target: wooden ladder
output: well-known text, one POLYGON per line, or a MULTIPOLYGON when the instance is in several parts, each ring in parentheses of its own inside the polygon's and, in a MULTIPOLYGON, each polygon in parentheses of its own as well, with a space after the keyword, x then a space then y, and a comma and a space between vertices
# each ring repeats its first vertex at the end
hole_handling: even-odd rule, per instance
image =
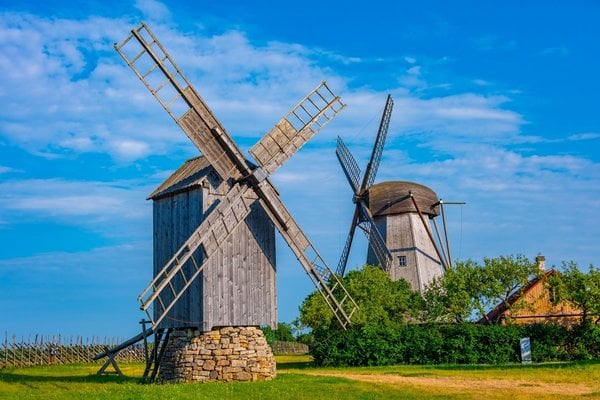
POLYGON ((172 328, 166 329, 158 329, 154 335, 154 344, 151 351, 149 353, 147 346, 149 345, 145 341, 146 349, 146 365, 142 379, 142 383, 153 383, 155 380, 163 357, 166 349, 172 328))

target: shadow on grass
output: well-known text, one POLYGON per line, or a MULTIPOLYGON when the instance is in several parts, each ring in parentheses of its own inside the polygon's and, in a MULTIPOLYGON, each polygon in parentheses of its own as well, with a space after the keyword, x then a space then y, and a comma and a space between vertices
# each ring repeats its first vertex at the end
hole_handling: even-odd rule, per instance
POLYGON ((292 362, 277 362, 277 370, 303 369, 314 368, 316 367, 312 361, 294 361, 292 362))
POLYGON ((25 384, 29 382, 81 383, 136 383, 140 382, 140 378, 136 377, 113 375, 95 375, 67 376, 49 376, 24 374, 12 371, 8 371, 4 372, 0 371, 0 382, 25 384))

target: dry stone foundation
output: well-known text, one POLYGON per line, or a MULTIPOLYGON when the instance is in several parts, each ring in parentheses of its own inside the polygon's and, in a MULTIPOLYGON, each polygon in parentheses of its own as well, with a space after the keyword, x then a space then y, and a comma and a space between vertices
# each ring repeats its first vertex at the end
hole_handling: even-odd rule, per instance
POLYGON ((267 342, 261 329, 254 327, 226 327, 206 332, 190 329, 182 330, 176 330, 171 333, 159 371, 159 381, 172 383, 181 382, 230 381, 247 381, 270 380, 276 376, 276 365, 272 350, 267 342))

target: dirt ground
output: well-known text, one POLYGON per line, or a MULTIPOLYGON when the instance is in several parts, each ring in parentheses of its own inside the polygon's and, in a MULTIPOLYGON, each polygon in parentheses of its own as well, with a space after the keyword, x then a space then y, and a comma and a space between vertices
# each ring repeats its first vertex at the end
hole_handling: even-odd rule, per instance
POLYGON ((412 386, 445 389, 453 389, 461 391, 477 390, 480 391, 501 391, 519 393, 526 393, 529 395, 539 394, 549 396, 577 396, 592 395, 598 389, 582 384, 535 382, 511 379, 493 379, 487 378, 477 379, 437 376, 439 377, 410 377, 387 374, 363 374, 341 373, 327 373, 315 371, 303 371, 302 373, 321 376, 346 378, 359 381, 376 383, 406 385, 412 386))

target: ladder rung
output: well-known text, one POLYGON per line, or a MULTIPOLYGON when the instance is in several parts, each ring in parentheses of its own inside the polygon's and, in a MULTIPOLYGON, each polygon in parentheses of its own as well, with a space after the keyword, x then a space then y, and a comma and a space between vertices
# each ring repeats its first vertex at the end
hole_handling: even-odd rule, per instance
MULTIPOLYGON (((152 89, 152 94, 156 95, 159 91, 172 81, 168 78, 163 81, 154 89, 152 89)), ((158 65, 157 63, 156 65, 158 65)))
POLYGON ((159 296, 161 295, 157 296, 157 299, 160 305, 162 310, 166 309, 165 308, 164 303, 161 297, 159 296))
POLYGON ((169 280, 168 285, 171 290, 173 294, 174 297, 175 295, 176 297, 177 293, 173 286, 172 281, 170 281, 169 280))
POLYGON ((180 271, 180 273, 186 285, 188 282, 188 280, 182 268, 180 271))
POLYGON ((314 118, 314 117, 311 112, 310 112, 305 108, 303 104, 300 104, 299 108, 300 108, 307 114, 310 119, 314 118))
MULTIPOLYGON (((168 84, 172 82, 171 81, 169 78, 167 78, 158 85, 152 92, 152 94, 156 94, 157 93, 168 84)), ((156 65, 158 65, 157 63, 156 65)))
POLYGON ((142 78, 145 80, 147 76, 151 74, 158 66, 158 65, 156 62, 150 69, 143 74, 141 74, 142 78))
MULTIPOLYGON (((182 97, 183 96, 179 93, 177 93, 169 102, 165 104, 168 109, 169 107, 169 110, 174 103, 175 105, 175 103, 178 99, 182 97)), ((160 90, 159 88, 157 91, 160 90)))
POLYGON ((291 112, 293 113, 292 114, 301 122, 302 122, 303 125, 306 125, 306 123, 301 117, 296 114, 295 110, 291 112))
POLYGON ((142 50, 133 58, 129 60, 128 59, 128 63, 132 66, 146 51, 143 47, 142 50))
POLYGON ((322 111, 323 109, 316 104, 309 96, 307 99, 317 110, 322 111))
MULTIPOLYGON (((330 102, 326 100, 326 99, 319 91, 318 89, 315 93, 327 104, 331 103, 330 102)), ((331 91, 327 90, 331 93, 332 95, 331 91)))
POLYGON ((197 263, 194 258, 193 256, 189 258, 192 260, 192 264, 193 264, 196 271, 200 269, 200 268, 197 264, 197 263))
POLYGON ((347 293, 340 302, 339 300, 339 305, 341 306, 345 301, 348 297, 347 293))

